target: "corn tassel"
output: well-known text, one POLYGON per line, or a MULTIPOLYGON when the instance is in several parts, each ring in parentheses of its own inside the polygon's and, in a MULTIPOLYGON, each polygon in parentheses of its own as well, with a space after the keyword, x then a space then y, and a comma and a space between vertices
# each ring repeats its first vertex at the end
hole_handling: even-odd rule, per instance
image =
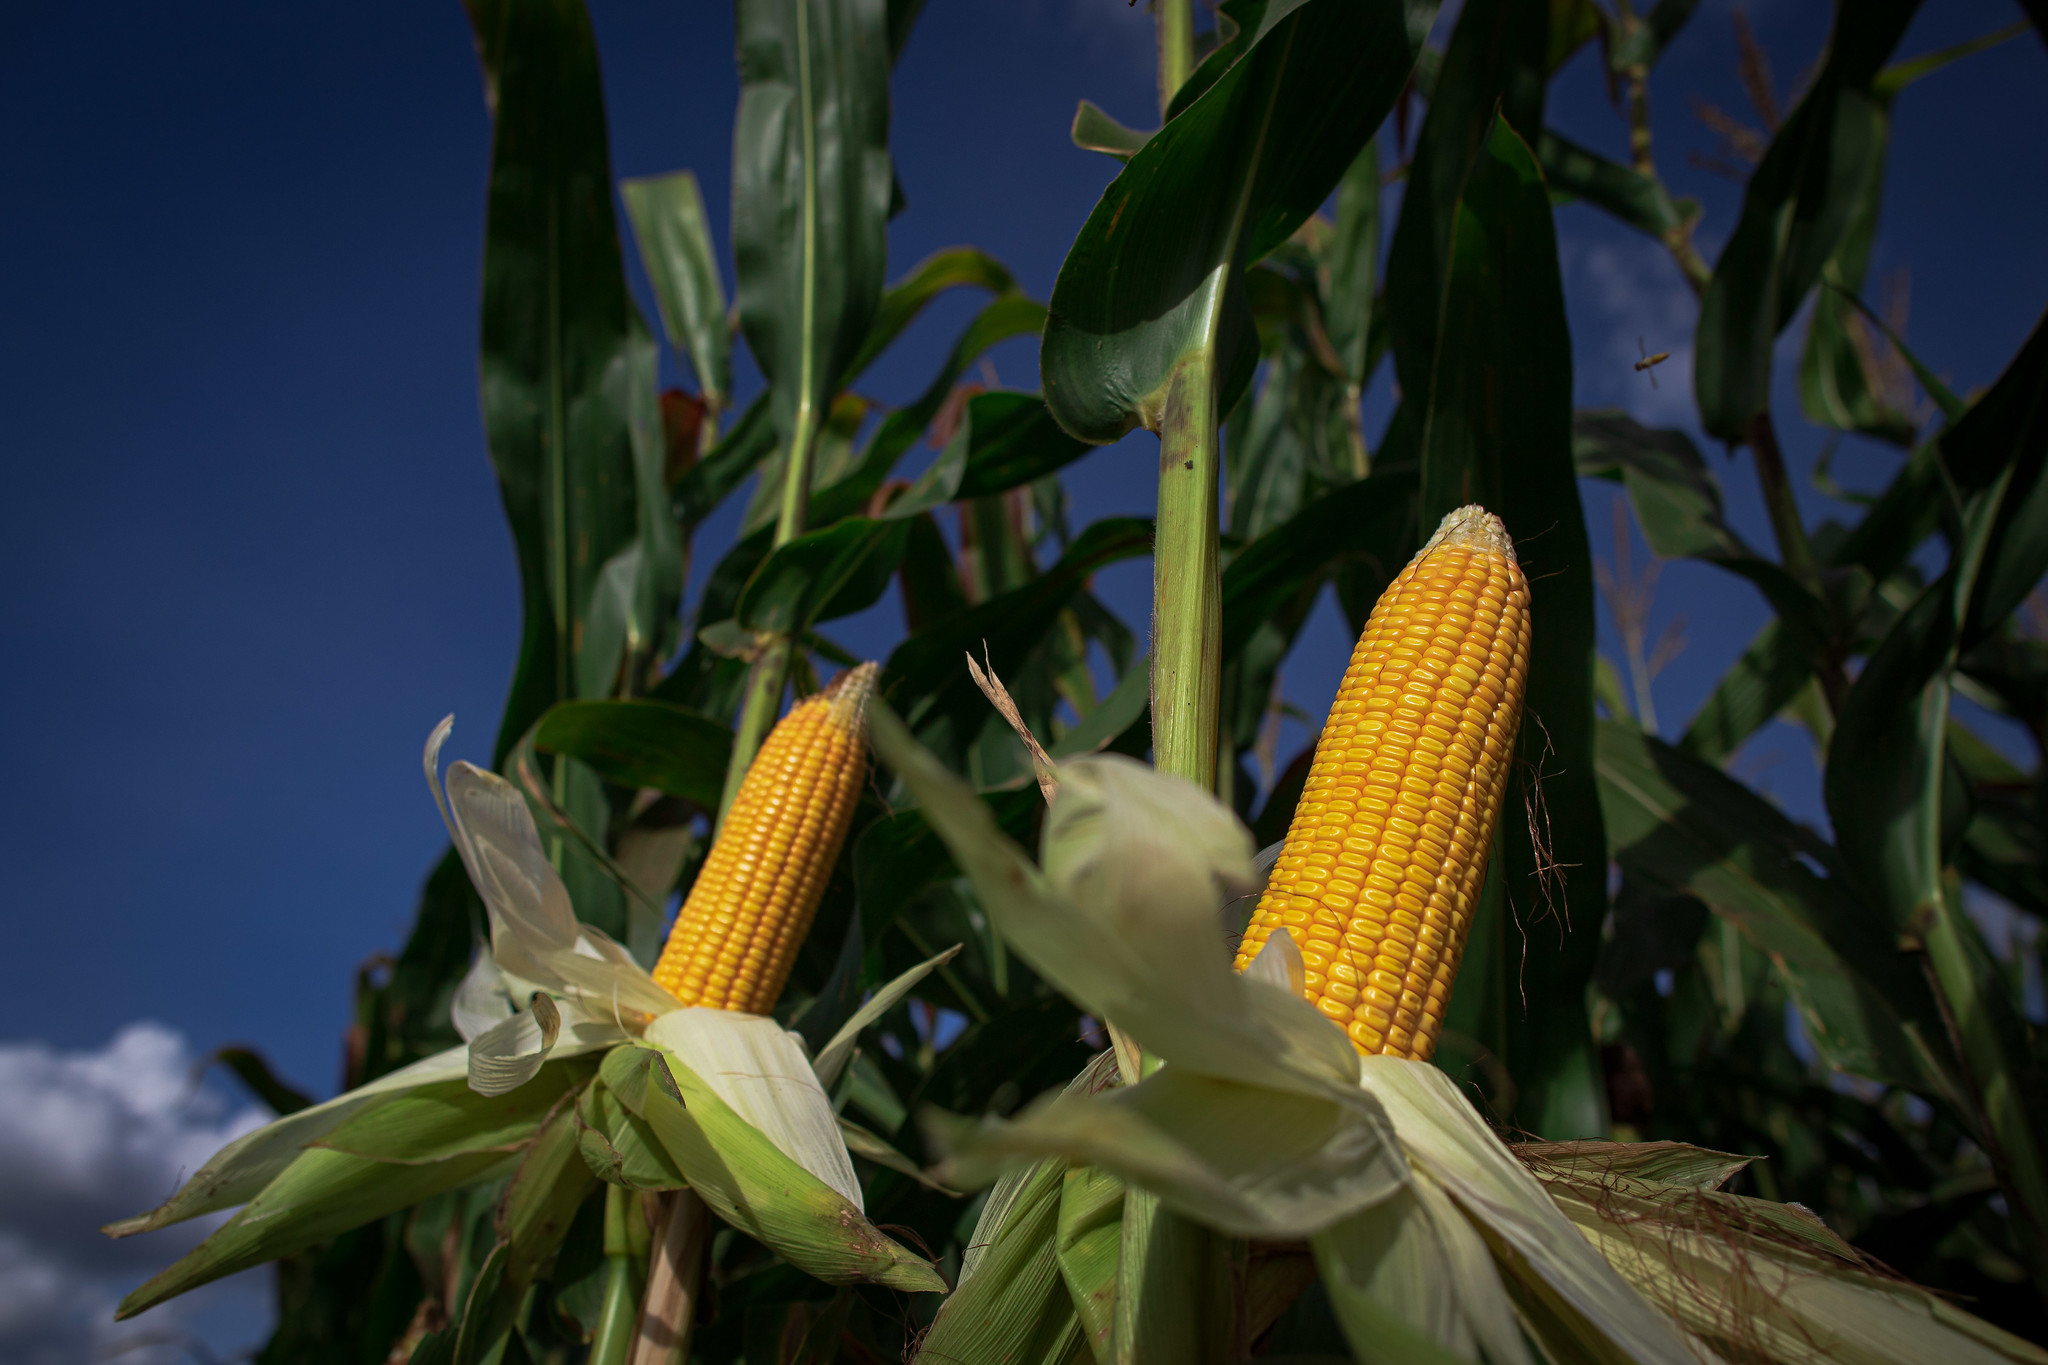
POLYGON ((1287 927, 1303 954, 1305 996, 1346 1032, 1360 1052, 1427 1060, 1433 1052, 1484 878, 1522 709, 1530 639, 1529 590, 1501 520, 1470 505, 1453 512, 1378 600, 1356 648, 1317 744, 1314 761, 1277 863, 1240 946, 1236 966, 1247 967, 1276 928, 1287 927))
POLYGON ((708 1006, 765 1015, 777 1001, 818 905, 847 832, 866 772, 865 713, 879 670, 870 662, 844 673, 822 692, 797 705, 775 727, 754 758, 727 813, 712 850, 680 912, 653 973, 654 979, 686 1006, 708 1006))

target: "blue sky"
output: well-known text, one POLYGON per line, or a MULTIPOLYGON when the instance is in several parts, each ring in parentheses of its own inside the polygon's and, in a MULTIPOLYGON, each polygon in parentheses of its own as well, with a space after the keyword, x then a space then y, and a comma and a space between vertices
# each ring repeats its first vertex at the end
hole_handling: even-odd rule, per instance
MULTIPOLYGON (((457 713, 453 753, 484 757, 517 648, 517 581, 477 418, 474 350, 488 127, 466 24, 456 3, 266 6, 222 0, 206 7, 46 6, 10 14, 0 55, 0 370, 9 494, 0 505, 0 624, 10 645, 0 691, 9 780, 0 785, 0 902, 11 972, 0 1006, 0 1058, 104 1059, 119 1029, 146 1019, 183 1038, 183 1053, 127 1046, 159 1068, 232 1039, 257 1043, 300 1085, 332 1090, 355 965, 402 942, 418 884, 444 839, 418 774, 418 747, 435 719, 457 713)), ((1116 0, 931 0, 896 75, 893 143, 911 208, 891 226, 892 276, 938 247, 972 241, 1004 259, 1039 298, 1114 165, 1068 145, 1065 127, 1082 95, 1134 125, 1153 121, 1149 16, 1116 0)), ((2038 138, 2048 52, 2028 34, 1916 85, 1900 98, 1876 272, 1911 266, 1913 346, 1961 390, 1992 380, 2048 301, 2048 151, 2038 138)), ((735 79, 726 6, 595 0, 617 175, 695 168, 715 224, 725 223, 735 79)), ((1559 210, 1580 400, 1689 428, 1690 296, 1660 249, 1577 206, 1559 210), (1638 334, 1675 355, 1655 393, 1630 368, 1638 334)), ((1686 163, 1715 146, 1688 97, 1745 113, 1727 4, 1706 0, 1652 87, 1660 160, 1674 189, 1704 203, 1700 239, 1711 261, 1739 209, 1739 187, 1686 163)), ((1666 730, 1676 732, 1765 615, 1751 590, 1699 565, 1665 572, 1652 629, 1683 613, 1690 645, 1657 686, 1666 730)), ((1078 517, 1151 510, 1151 437, 1139 435, 1073 466, 1067 479, 1078 517)), ((1621 157, 1626 134, 1587 52, 1552 87, 1550 122, 1574 139, 1621 157)), ((1784 99, 1823 44, 1828 6, 1767 0, 1750 8, 1784 99)), ((974 303, 963 297, 935 306, 866 386, 886 402, 918 392, 974 303)), ((1758 738, 1741 763, 1801 818, 1819 818, 1805 741, 1780 727, 1758 738)), ((1319 715, 1351 642, 1327 603, 1284 676, 1292 699, 1319 715)), ((1909 56, 2013 21, 2011 0, 1951 0, 1927 7, 1901 48, 1909 56)), ((1810 516, 1827 509, 1803 478, 1823 439, 1800 420, 1790 381, 1779 386, 1778 417, 1810 516)), ((1746 461, 1711 451, 1744 534, 1771 543, 1746 461)), ((7 1340, 11 1243, 37 1236, 0 1187, 0 1340, 7 1340)), ((1146 619, 1149 566, 1113 568, 1099 586, 1129 621, 1146 619)), ((1836 469, 1851 486, 1877 486, 1898 457, 1850 440, 1836 469)), ((901 631, 888 601, 839 634, 878 656, 901 631)), ((1035 349, 1019 341, 994 356, 1006 384, 1034 383, 1035 349)), ((239 1112, 240 1098, 215 1095, 190 1112, 209 1134, 239 1112)), ((1609 548, 1605 493, 1588 490, 1595 549, 1609 548)), ((696 558, 706 566, 732 534, 729 517, 708 528, 696 558)), ((1388 409, 1384 385, 1367 402, 1369 432, 1388 409)), ((78 1273, 115 1273, 76 1251, 78 1273)))

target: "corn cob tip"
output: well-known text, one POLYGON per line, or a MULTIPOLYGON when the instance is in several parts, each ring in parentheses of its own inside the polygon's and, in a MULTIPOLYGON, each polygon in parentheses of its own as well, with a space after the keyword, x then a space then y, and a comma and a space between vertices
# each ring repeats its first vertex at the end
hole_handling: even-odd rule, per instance
POLYGON ((1501 519, 1477 504, 1469 504, 1452 511, 1445 516, 1430 539, 1415 557, 1418 561, 1444 546, 1460 546, 1478 550, 1502 553, 1511 563, 1519 563, 1513 544, 1501 519))
POLYGON ((880 665, 871 661, 842 672, 818 694, 818 698, 829 703, 831 722, 845 732, 865 737, 865 712, 879 681, 880 665))

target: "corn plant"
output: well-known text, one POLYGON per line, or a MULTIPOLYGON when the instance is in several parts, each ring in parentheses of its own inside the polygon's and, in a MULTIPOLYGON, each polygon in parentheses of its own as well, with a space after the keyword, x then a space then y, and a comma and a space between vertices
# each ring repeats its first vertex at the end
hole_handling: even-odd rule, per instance
MULTIPOLYGON (((2048 913, 2038 776, 1969 727, 1988 708, 2044 736, 2047 658, 2022 611, 2048 567, 2048 341, 2040 327, 1983 394, 1956 397, 1864 300, 1897 92, 1995 40, 1901 58, 1914 0, 1842 3, 1816 73, 1755 151, 1740 215, 1711 264, 1657 170, 1648 116, 1652 70, 1693 16, 1690 0, 1466 0, 1447 25, 1434 0, 1224 0, 1201 33, 1191 0, 1157 0, 1160 127, 1129 129, 1083 100, 1070 136, 1117 163, 1042 304, 984 251, 949 249, 890 279, 890 81, 919 0, 739 0, 731 305, 694 174, 612 182, 596 46, 581 0, 466 0, 494 124, 480 332, 483 417, 522 577, 522 647, 487 766, 440 762, 449 724, 428 737, 424 768, 451 839, 390 970, 360 978, 346 1092, 318 1105, 268 1084, 279 1113, 114 1236, 241 1210, 122 1305, 126 1315, 246 1266, 278 1262, 279 1324, 263 1360, 1171 1363, 1291 1356, 1379 1361, 2048 1360, 2048 1112, 2020 963, 1988 944, 1964 902, 1989 891, 2032 925, 2048 913), (1695 442, 1608 411, 1576 411, 1553 200, 1577 197, 1659 243, 1700 300, 1694 379, 1701 429, 1752 461, 1770 513, 1769 553, 1739 537, 1695 442), (1600 659, 1586 480, 1617 483, 1656 556, 1700 559, 1756 588, 1774 615, 1672 743, 1600 659), (1811 422, 1896 445, 1904 464, 1853 527, 1802 520, 1768 399, 1778 336, 1812 302, 1798 389, 1811 422), (1326 590, 1360 640, 1316 738, 1283 764, 1269 728, 1281 669, 1326 590), (1822 750, 1832 841, 1796 823, 1728 769, 1743 742, 1783 714, 1822 750), (963 287, 988 296, 918 398, 882 412, 858 381, 937 295, 963 287), (1157 436, 1157 517, 1088 517, 1066 501, 1059 471, 1140 427, 1157 436), (1594 44, 1631 133, 1624 165, 1546 127, 1546 84, 1594 44), (860 661, 829 628, 897 592, 906 630, 885 661, 860 661), (1155 596, 1135 629, 1093 593, 1095 572, 1149 554, 1155 596), (964 384, 990 346, 1039 336, 1039 391, 964 384), (746 488, 737 541, 709 566, 692 560, 699 527, 746 488), (628 293, 619 204, 656 301, 652 328, 628 293), (1392 370, 1399 406, 1368 433, 1360 398, 1392 370), (733 391, 735 331, 766 382, 749 404, 733 391), (697 387, 660 393, 657 330, 697 387)), ((1628 652, 1639 699, 1653 655, 1628 652)))

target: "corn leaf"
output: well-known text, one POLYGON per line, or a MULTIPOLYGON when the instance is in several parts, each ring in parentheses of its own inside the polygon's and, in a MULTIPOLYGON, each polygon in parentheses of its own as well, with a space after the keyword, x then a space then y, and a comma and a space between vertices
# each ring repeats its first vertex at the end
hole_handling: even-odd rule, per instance
MULTIPOLYGON (((945 1284, 929 1264, 878 1231, 844 1195, 814 1175, 732 1108, 708 1080, 672 1055, 636 1047, 613 1054, 602 1073, 615 1094, 646 1121, 689 1184, 719 1216, 805 1272, 830 1283, 872 1282, 912 1292, 941 1290, 945 1284)), ((833 1142, 840 1143, 834 1122, 833 1142)))
POLYGON ((481 384, 486 433, 518 553, 525 608, 520 658, 493 755, 497 763, 553 702, 573 696, 587 613, 602 568, 637 532, 630 401, 653 402, 654 394, 632 395, 612 379, 644 334, 627 293, 616 224, 595 42, 584 9, 532 0, 471 0, 467 5, 495 121, 484 252, 481 384))
POLYGON ((675 1011, 656 1020, 647 1030, 647 1041, 663 1050, 678 1069, 690 1071, 702 1085, 709 1087, 739 1119, 767 1138, 776 1148, 859 1209, 863 1196, 839 1134, 833 1109, 794 1036, 770 1018, 702 1007, 675 1011))
POLYGON ((1065 764, 1045 835, 1047 871, 1041 872, 996 828, 985 807, 910 736, 886 706, 869 714, 875 752, 904 782, 977 891, 990 919, 1017 953, 1083 1008, 1116 1022, 1152 1052, 1203 1074, 1311 1096, 1345 1098, 1352 1088, 1357 1058, 1347 1039, 1303 1001, 1239 976, 1229 968, 1217 912, 1217 882, 1241 886, 1250 879, 1250 837, 1214 799, 1190 785, 1112 755, 1065 764))
POLYGON ((652 788, 714 809, 721 793, 732 738, 729 729, 683 707, 647 700, 561 702, 550 709, 537 726, 533 740, 537 748, 574 757, 615 785, 630 788, 652 788))
POLYGON ((957 247, 934 252, 883 293, 868 335, 840 381, 842 385, 851 384, 939 295, 956 288, 977 286, 999 297, 1016 293, 1019 288, 1012 274, 999 260, 974 247, 957 247))
POLYGON ((1510 794, 1501 828, 1504 857, 1489 870, 1519 924, 1528 925, 1526 959, 1509 933, 1474 934, 1466 957, 1494 958, 1523 985, 1511 1015, 1495 1008, 1483 1038, 1513 1073, 1520 1094, 1514 1121, 1548 1136, 1590 1136, 1605 1132, 1604 1092, 1584 1002, 1606 908, 1605 846, 1592 766, 1595 621, 1592 564, 1572 457, 1570 349, 1549 199, 1530 149, 1503 118, 1494 120, 1479 149, 1455 208, 1422 443, 1420 526, 1430 527, 1459 505, 1476 502, 1500 516, 1517 545, 1530 590, 1531 653, 1516 763, 1535 779, 1510 794))
POLYGON ((961 946, 956 944, 899 975, 873 993, 867 1001, 851 1015, 818 1052, 811 1066, 820 1086, 828 1090, 834 1084, 850 1057, 862 1031, 882 1018, 934 969, 944 965, 958 955, 961 946))
MULTIPOLYGON (((1497 112, 1517 130, 1540 130, 1549 38, 1549 6, 1504 0, 1476 0, 1461 9, 1428 97, 1429 109, 1418 134, 1388 258, 1386 306, 1397 375, 1405 403, 1427 412, 1437 357, 1445 283, 1451 272, 1453 225, 1470 168, 1485 147, 1497 112)), ((1522 352, 1520 360, 1549 360, 1543 352, 1522 352)))
POLYGON ((462 1080, 468 1072, 467 1048, 456 1046, 338 1096, 276 1120, 225 1145, 157 1209, 104 1227, 105 1234, 118 1238, 151 1231, 199 1216, 249 1202, 290 1166, 305 1148, 336 1129, 351 1117, 367 1113, 376 1106, 420 1089, 462 1080))
POLYGON ((860 611, 873 604, 885 591, 907 544, 907 522, 848 518, 797 537, 775 549, 752 575, 737 604, 736 619, 746 630, 787 634, 808 630, 815 623, 860 611))
POLYGON ((774 424, 786 449, 800 407, 822 419, 841 376, 860 352, 880 308, 886 264, 886 231, 893 179, 888 150, 889 122, 887 16, 883 0, 742 0, 737 17, 741 96, 734 137, 733 233, 738 283, 737 310, 751 351, 769 383, 774 424))
POLYGON ((1695 343, 1694 377, 1702 424, 1708 434, 1727 441, 1745 441, 1753 418, 1766 411, 1774 343, 1837 251, 1882 174, 1886 126, 1884 105, 1872 84, 1918 8, 1918 0, 1873 0, 1840 10, 1820 72, 1780 129, 1746 187, 1742 212, 1703 295, 1695 343))
POLYGON ((1528 1365, 1529 1357, 1511 1304, 1483 1240, 1432 1178, 1416 1173, 1407 1186, 1383 1202, 1344 1219, 1312 1239, 1318 1267, 1329 1299, 1355 1355, 1369 1365, 1388 1365, 1408 1361, 1478 1361, 1482 1341, 1493 1365, 1528 1365))
POLYGON ((1851 1365, 1893 1365, 1936 1360, 1963 1365, 2048 1361, 2048 1352, 1977 1319, 1934 1294, 1874 1268, 1804 1210, 1637 1175, 1617 1178, 1597 1154, 1583 1153, 1570 1171, 1552 1164, 1549 1147, 1532 1154, 1536 1171, 1559 1208, 1622 1275, 1701 1344, 1726 1358, 1777 1361, 1826 1360, 1851 1365))
POLYGON ((944 1301, 914 1360, 925 1365, 1066 1365, 1078 1348, 1085 1360, 1087 1351, 1072 1302, 1061 1277, 1056 1242, 1064 1163, 1040 1162, 990 1199, 969 1243, 977 1249, 963 1267, 959 1285, 944 1301))
POLYGON ((1306 1236, 1390 1196, 1408 1176, 1384 1118, 1370 1102, 1352 1104, 1193 1073, 1170 1065, 1139 1083, 1092 1096, 1058 1095, 1032 1106, 1012 1120, 985 1119, 976 1127, 928 1114, 927 1124, 948 1156, 942 1168, 948 1182, 969 1187, 986 1183, 1011 1164, 1051 1156, 1100 1169, 1155 1194, 1176 1213, 1230 1235, 1282 1239, 1306 1236))
POLYGON ((1057 563, 1022 586, 953 613, 897 647, 886 663, 881 692, 928 741, 948 750, 960 750, 988 724, 1003 725, 959 662, 966 651, 985 658, 1000 676, 1012 677, 1084 587, 1088 577, 1109 564, 1151 551, 1151 525, 1147 519, 1117 517, 1098 520, 1075 537, 1057 563))
POLYGON ((1829 1066, 1952 1100, 1940 1057, 1942 1028, 1921 974, 1897 955, 1892 934, 1845 888, 1832 850, 1765 800, 1725 774, 1628 726, 1604 721, 1598 731, 1599 793, 1615 858, 1633 883, 1666 895, 1692 895, 1733 924, 1770 960, 1801 1011, 1809 1036, 1829 1066))
POLYGON ((1660 240, 1685 232, 1700 211, 1696 201, 1673 201, 1661 180, 1611 160, 1546 128, 1537 139, 1536 151, 1551 191, 1570 194, 1599 208, 1629 226, 1660 240))
POLYGON ((2048 363, 2048 326, 2042 326, 1989 392, 1941 440, 1962 523, 1946 571, 1903 612, 1867 663, 1842 703, 1829 749, 1824 791, 1850 883, 1906 943, 1924 950, 1972 1083, 1974 1108, 2007 1195, 2022 1212, 2015 1221, 2038 1284, 2048 1284, 2048 1105, 2022 1020, 2000 982, 1992 977, 1976 931, 1946 888, 1943 827, 1949 697, 1960 652, 2017 606, 2048 565, 2048 428, 2040 382, 2048 363))
POLYGON ((1121 1247, 1126 1186, 1123 1182, 1096 1167, 1068 1166, 1062 1179, 1056 1237, 1059 1268, 1096 1365, 1109 1365, 1115 1315, 1117 1274, 1121 1247))
POLYGON ((684 1188, 688 1183, 645 1120, 623 1103, 601 1079, 588 1085, 577 1101, 578 1147, 588 1168, 600 1181, 632 1190, 661 1191, 684 1188))
POLYGON ((516 1304, 520 1295, 546 1267, 567 1234, 581 1204, 597 1185, 597 1178, 581 1155, 576 1096, 566 1095, 558 1101, 534 1135, 508 1185, 497 1218, 498 1237, 507 1254, 505 1272, 506 1297, 516 1304))
POLYGON ((509 1171, 517 1159, 500 1151, 486 1151, 418 1164, 390 1164, 335 1151, 315 1149, 301 1152, 240 1211, 194 1249, 124 1298, 115 1315, 122 1320, 216 1279, 286 1255, 415 1204, 432 1195, 509 1171))
MULTIPOLYGON (((1568 1354, 1678 1365, 1694 1359, 1671 1325, 1581 1238, 1545 1191, 1470 1106, 1444 1072, 1426 1064, 1379 1056, 1364 1058, 1363 1086, 1383 1104, 1411 1163, 1442 1187, 1488 1244, 1523 1304, 1536 1304, 1575 1346, 1568 1354)), ((1547 1343, 1555 1357, 1561 1344, 1554 1335, 1547 1343)))
POLYGON ((719 410, 730 405, 732 394, 730 346, 725 296, 701 192, 693 172, 684 169, 668 174, 621 180, 619 187, 667 336, 674 349, 688 356, 704 399, 719 410))
POLYGON ((1135 154, 1101 199, 1069 251, 1053 292, 1040 360, 1047 401, 1063 427, 1083 440, 1104 443, 1139 425, 1158 430, 1169 381, 1186 358, 1196 356, 1215 380, 1218 411, 1227 411, 1250 376, 1257 348, 1237 271, 1283 242, 1326 198, 1396 99, 1437 9, 1425 0, 1308 0, 1270 8, 1256 33, 1242 33, 1241 55, 1135 154))
POLYGON ((482 1152, 509 1152, 523 1148, 559 1099, 596 1071, 591 1062, 566 1062, 543 1068, 533 1081, 508 1094, 485 1097, 463 1083, 449 1082, 423 1087, 359 1112, 310 1145, 385 1162, 412 1165, 482 1152))

